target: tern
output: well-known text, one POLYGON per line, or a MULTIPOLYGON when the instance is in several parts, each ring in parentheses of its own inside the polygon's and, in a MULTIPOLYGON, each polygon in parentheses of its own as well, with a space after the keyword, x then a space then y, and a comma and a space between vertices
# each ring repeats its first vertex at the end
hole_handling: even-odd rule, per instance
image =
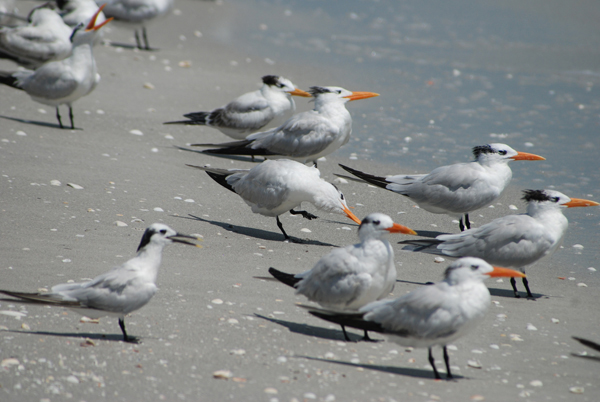
POLYGON ((103 7, 100 7, 85 29, 82 22, 74 28, 71 35, 72 47, 71 55, 63 60, 46 63, 34 71, 30 70, 22 70, 14 72, 0 72, 0 82, 15 88, 23 90, 36 102, 56 107, 56 116, 61 128, 64 128, 59 111, 59 105, 66 104, 69 108, 69 114, 71 125, 71 129, 75 129, 73 120, 72 103, 82 97, 90 93, 96 86, 100 80, 92 50, 92 42, 98 30, 110 21, 110 18, 95 26, 96 19, 103 7))
POLYGON ((369 183, 405 196, 418 204, 420 208, 435 214, 445 214, 458 218, 460 230, 469 229, 470 223, 468 214, 491 204, 498 198, 509 183, 512 177, 512 172, 507 163, 514 160, 546 160, 543 157, 528 153, 518 152, 507 145, 495 143, 472 148, 475 161, 468 163, 460 163, 436 168, 428 174, 402 175, 396 175, 387 177, 377 176, 362 172, 340 164, 343 169, 369 183))
POLYGON ((62 60, 70 55, 72 47, 71 40, 72 28, 65 24, 58 13, 53 10, 50 2, 32 9, 27 18, 28 25, 11 28, 7 27, 0 29, 0 57, 9 58, 22 65, 32 68, 36 68, 49 61, 62 60))
MULTIPOLYGON (((296 289, 296 294, 301 294, 327 309, 341 312, 348 311, 355 311, 369 303, 386 297, 393 289, 397 278, 397 274, 394 261, 394 252, 385 235, 391 233, 417 234, 413 230, 393 222, 389 216, 381 213, 372 213, 363 219, 358 229, 360 243, 342 248, 335 249, 320 259, 311 270, 296 275, 283 272, 271 267, 268 272, 281 282, 296 289)), ((346 340, 350 340, 342 324, 343 333, 346 340)), ((366 330, 363 340, 370 340, 366 330)))
POLYGON ((448 379, 453 379, 446 346, 474 329, 483 318, 490 304, 490 293, 483 281, 489 277, 525 277, 523 273, 510 269, 492 266, 480 258, 463 258, 453 262, 446 270, 442 281, 434 285, 424 286, 396 299, 379 301, 368 304, 355 313, 343 313, 306 307, 311 314, 331 322, 368 331, 380 332, 388 337, 390 341, 405 346, 420 348, 428 348, 430 362, 436 379, 441 379, 436 367, 431 348, 437 345, 442 346, 448 379))
MULTIPOLYGON (((496 219, 478 228, 470 229, 459 234, 449 235, 440 235, 433 239, 402 241, 401 244, 410 244, 419 246, 415 251, 433 252, 453 257, 459 257, 470 256, 482 258, 490 263, 518 269, 524 272, 526 267, 530 266, 542 258, 553 254, 556 249, 561 245, 568 226, 568 221, 561 211, 566 208, 596 206, 600 204, 589 200, 574 198, 570 198, 564 194, 554 190, 525 190, 523 200, 527 202, 527 213, 517 215, 510 215, 496 219)), ((529 287, 527 278, 523 277, 523 283, 529 298, 534 298, 529 287)), ((511 278, 511 284, 513 288, 515 297, 520 297, 517 290, 515 278, 511 278)))
POLYGON ((215 128, 231 138, 238 139, 245 139, 247 135, 259 130, 275 119, 283 116, 285 112, 295 110, 295 103, 291 96, 312 97, 309 93, 296 88, 292 82, 286 78, 274 75, 266 75, 262 77, 263 86, 258 90, 244 94, 224 106, 208 111, 190 113, 183 115, 189 120, 167 122, 163 124, 204 125, 215 128))
POLYGON ((94 319, 106 316, 117 316, 124 342, 137 342, 137 338, 127 334, 125 326, 125 316, 141 308, 147 304, 157 291, 156 281, 164 247, 174 242, 198 247, 202 247, 183 239, 190 239, 201 240, 196 237, 178 233, 166 225, 155 223, 148 227, 143 235, 135 257, 88 282, 60 284, 52 287, 50 292, 38 293, 28 293, 0 290, 1 293, 32 303, 69 308, 87 317, 94 319))
POLYGON ((314 98, 315 105, 313 110, 297 114, 293 116, 280 126, 274 129, 249 135, 246 140, 220 144, 191 144, 195 146, 218 148, 203 151, 210 154, 275 156, 295 160, 303 163, 312 162, 316 167, 316 160, 333 152, 349 141, 352 129, 352 117, 344 105, 349 101, 380 96, 371 92, 352 92, 339 87, 324 87, 312 86, 309 91, 314 98))
POLYGON ((264 161, 251 169, 233 169, 229 170, 187 165, 205 171, 211 178, 224 187, 240 196, 251 208, 253 213, 276 218, 277 225, 287 241, 291 239, 285 231, 278 216, 288 211, 294 215, 300 215, 309 220, 316 219, 316 216, 306 211, 293 210, 304 202, 309 202, 319 209, 344 215, 360 225, 361 221, 348 209, 345 197, 334 185, 320 178, 320 171, 314 167, 309 167, 293 160, 280 159, 264 161))
POLYGON ((146 26, 149 22, 165 15, 173 8, 174 0, 95 0, 98 5, 107 3, 104 11, 105 17, 113 17, 116 23, 134 29, 137 48, 141 50, 152 50, 147 39, 146 26), (143 46, 138 33, 141 29, 144 44, 143 46))

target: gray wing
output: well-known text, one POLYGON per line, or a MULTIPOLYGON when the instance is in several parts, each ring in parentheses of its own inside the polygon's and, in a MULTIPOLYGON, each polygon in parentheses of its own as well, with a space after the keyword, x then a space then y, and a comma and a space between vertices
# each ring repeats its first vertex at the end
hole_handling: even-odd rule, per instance
POLYGON ((254 140, 250 147, 253 149, 266 149, 274 154, 291 156, 296 157, 303 157, 317 154, 325 149, 336 140, 340 132, 340 128, 335 126, 327 119, 323 118, 313 111, 309 111, 295 115, 278 128, 266 132, 253 134, 247 137, 248 140, 254 140))
POLYGON ((551 251, 557 242, 548 232, 545 228, 528 215, 512 215, 497 219, 476 229, 471 229, 456 235, 441 235, 436 238, 445 242, 436 247, 447 255, 455 257, 468 256, 480 257, 490 263, 510 267, 522 267, 533 263, 551 251))
POLYGON ((209 123, 214 126, 221 127, 225 127, 237 129, 243 129, 251 131, 257 130, 263 127, 271 121, 274 116, 266 99, 257 96, 251 97, 246 97, 242 96, 223 107, 216 109, 209 114, 209 123))
POLYGON ((48 99, 60 99, 70 95, 77 89, 78 82, 69 68, 65 68, 61 61, 58 61, 45 64, 33 73, 22 79, 18 72, 14 74, 19 79, 20 85, 30 96, 48 99))

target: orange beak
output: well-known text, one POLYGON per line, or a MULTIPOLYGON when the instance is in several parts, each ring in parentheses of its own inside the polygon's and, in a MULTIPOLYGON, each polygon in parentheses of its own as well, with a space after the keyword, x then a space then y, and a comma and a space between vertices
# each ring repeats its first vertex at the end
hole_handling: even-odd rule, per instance
POLYGON ((546 160, 545 158, 534 154, 522 152, 518 152, 517 155, 512 157, 511 159, 516 160, 546 160))
POLYGON ((498 267, 494 266, 492 272, 487 273, 488 276, 493 277, 521 277, 523 278, 527 276, 522 272, 511 269, 500 267, 498 267))
POLYGON ((297 88, 293 91, 288 93, 293 96, 307 97, 311 97, 313 96, 309 93, 300 89, 297 88))
POLYGON ((97 30, 101 28, 101 27, 105 25, 113 19, 113 17, 107 19, 102 23, 97 26, 95 26, 95 22, 96 22, 98 16, 103 9, 106 5, 106 3, 101 6, 100 7, 91 19, 87 26, 86 27, 85 31, 97 30))
POLYGON ((575 198, 571 198, 571 201, 567 203, 563 204, 564 205, 570 208, 573 207, 583 207, 596 206, 600 205, 600 203, 589 200, 575 198))
POLYGON ((379 94, 371 92, 353 92, 352 95, 347 96, 344 98, 348 98, 351 101, 379 96, 379 94))
POLYGON ((405 226, 396 223, 395 222, 391 228, 384 229, 392 233, 400 233, 413 235, 417 235, 417 233, 413 230, 405 226))
POLYGON ((360 225, 361 224, 361 220, 356 217, 347 207, 343 206, 342 205, 343 210, 347 217, 354 221, 356 223, 360 225))

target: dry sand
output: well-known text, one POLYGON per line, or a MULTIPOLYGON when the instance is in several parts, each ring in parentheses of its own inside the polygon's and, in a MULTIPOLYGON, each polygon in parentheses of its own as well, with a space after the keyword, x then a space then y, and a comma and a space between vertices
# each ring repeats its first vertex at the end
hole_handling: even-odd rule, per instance
MULTIPOLYGON (((251 163, 215 158, 174 148, 196 141, 222 142, 228 139, 214 129, 161 125, 164 121, 178 119, 182 113, 217 106, 259 85, 259 76, 279 72, 303 88, 332 78, 312 66, 272 65, 223 45, 227 25, 239 21, 231 5, 179 0, 180 15, 172 15, 149 29, 150 43, 162 50, 148 53, 104 47, 94 49, 103 81, 93 93, 74 104, 76 130, 56 129, 53 109, 33 102, 24 93, 0 87, 1 133, 0 138, 1 288, 27 291, 95 276, 133 256, 143 230, 152 222, 163 222, 181 232, 202 234, 204 250, 173 245, 165 251, 158 281, 160 291, 148 305, 127 319, 128 332, 142 338, 141 345, 123 344, 116 319, 103 318, 99 324, 81 323, 78 314, 62 310, 0 302, 0 401, 114 400, 366 401, 553 400, 597 401, 600 394, 600 360, 572 356, 587 349, 571 339, 572 334, 600 340, 597 286, 583 287, 586 278, 559 280, 570 275, 552 258, 530 270, 530 282, 537 301, 513 299, 509 283, 489 280, 493 302, 484 323, 450 349, 457 382, 434 381, 425 350, 410 351, 391 343, 344 343, 339 328, 312 317, 293 303, 305 301, 282 284, 254 278, 267 275, 270 265, 291 273, 306 270, 333 247, 356 242, 356 224, 339 216, 308 209, 321 217, 313 222, 286 215, 281 218, 289 234, 311 240, 304 244, 284 243, 273 219, 254 215, 242 201, 201 172, 185 167, 185 163, 226 167, 250 167, 251 163), (218 369, 231 372, 230 380, 212 378, 218 369), (6 311, 25 312, 24 317, 2 315, 6 311), (179 67, 180 61, 191 61, 191 67, 179 67), (85 347, 84 338, 90 338, 94 345, 85 347)), ((418 231, 457 232, 457 225, 447 217, 430 215, 393 193, 352 182, 340 185, 359 218, 377 210, 418 231)), ((399 281, 393 295, 397 297, 428 281, 438 281, 448 262, 435 263, 432 256, 405 252, 396 246, 399 281)), ((319 164, 323 176, 332 181, 339 161, 371 172, 400 172, 408 166, 381 166, 372 161, 348 160, 342 149, 319 164)), ((508 208, 511 203, 523 210, 518 188, 511 187, 498 203, 472 216, 476 226, 514 211, 508 208)), ((106 36, 116 41, 132 41, 132 33, 114 28, 106 36)), ((583 210, 569 211, 569 219, 583 219, 583 210)), ((2 70, 14 68, 9 62, 0 63, 2 70)), ((349 105, 356 117, 361 105, 349 105)), ((433 350, 442 368, 441 350, 433 350)), ((309 108, 300 98, 298 110, 309 108)))

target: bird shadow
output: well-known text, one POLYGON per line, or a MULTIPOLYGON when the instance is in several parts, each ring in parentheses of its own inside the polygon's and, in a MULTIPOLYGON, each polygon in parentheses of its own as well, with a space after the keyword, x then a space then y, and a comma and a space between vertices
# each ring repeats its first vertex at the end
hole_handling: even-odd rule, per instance
POLYGON ((570 354, 574 357, 578 357, 579 358, 593 361, 598 362, 600 363, 600 358, 599 356, 589 355, 585 355, 576 353, 572 353, 570 354))
POLYGON ((136 49, 140 51, 149 51, 153 52, 161 50, 158 48, 139 48, 137 45, 128 43, 120 42, 118 42, 106 41, 105 44, 112 47, 124 48, 125 49, 135 50, 136 49))
POLYGON ((262 163, 265 159, 261 157, 260 159, 253 158, 245 156, 215 154, 207 153, 202 150, 198 150, 174 145, 173 147, 179 150, 200 154, 223 159, 233 160, 245 162, 258 163, 262 163))
MULTIPOLYGON (((352 363, 350 362, 335 360, 319 358, 301 355, 294 355, 293 357, 336 364, 348 366, 357 368, 361 368, 383 372, 391 374, 401 375, 410 377, 428 379, 435 379, 433 371, 424 369, 417 369, 394 366, 386 366, 367 364, 352 363)), ((453 379, 447 380, 449 381, 467 378, 460 375, 453 374, 453 379)))
POLYGON ((40 126, 49 128, 53 128, 63 130, 80 130, 82 131, 84 129, 78 128, 71 129, 70 127, 63 127, 61 128, 59 124, 40 121, 22 119, 18 118, 1 115, 0 114, 0 118, 17 122, 25 124, 40 126))
MULTIPOLYGON (((323 339, 329 340, 346 342, 342 331, 304 324, 267 317, 254 313, 254 316, 285 327, 291 332, 308 336, 311 336, 323 339)), ((351 339, 351 342, 359 342, 363 337, 347 331, 348 334, 351 339)))
MULTIPOLYGON (((275 232, 265 231, 265 230, 230 224, 228 223, 205 219, 189 214, 189 217, 181 216, 173 216, 175 217, 185 219, 191 219, 211 224, 212 225, 220 227, 227 231, 263 240, 283 242, 282 234, 275 232)), ((292 238, 293 240, 289 243, 295 243, 331 247, 336 247, 338 246, 328 243, 326 243, 315 240, 292 238)))
MULTIPOLYGON (((25 334, 45 336, 49 336, 69 338, 80 338, 83 340, 87 339, 96 340, 108 341, 115 342, 123 342, 123 334, 110 334, 71 332, 61 332, 39 331, 11 330, 2 330, 5 332, 20 334, 25 334)), ((138 342, 129 342, 135 344, 140 342, 138 338, 138 342)), ((132 336, 131 338, 137 338, 132 336)))

